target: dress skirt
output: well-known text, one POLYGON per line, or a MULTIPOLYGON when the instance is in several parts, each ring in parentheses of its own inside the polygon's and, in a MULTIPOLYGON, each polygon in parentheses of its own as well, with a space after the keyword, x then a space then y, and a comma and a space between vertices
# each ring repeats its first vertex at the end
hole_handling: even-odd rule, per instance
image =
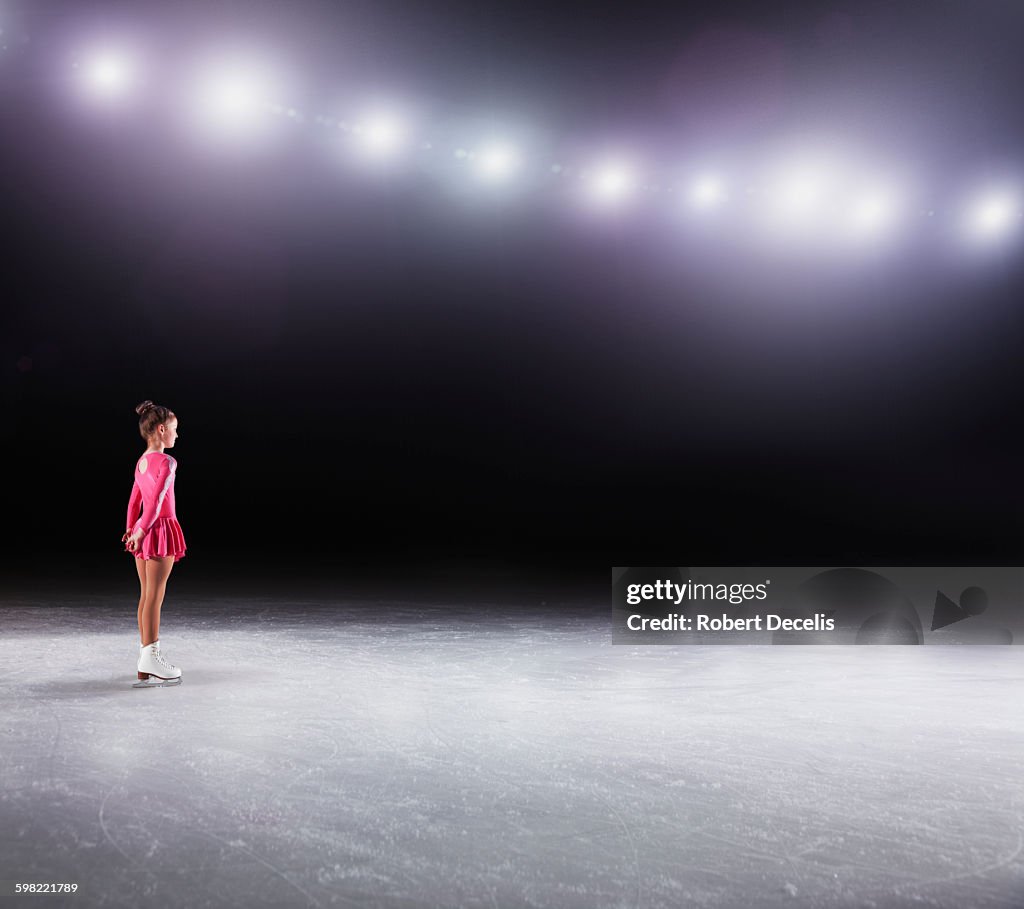
POLYGON ((138 548, 134 554, 136 558, 148 559, 173 555, 176 562, 185 555, 186 545, 183 533, 180 525, 175 517, 159 517, 153 524, 150 529, 139 541, 138 548))

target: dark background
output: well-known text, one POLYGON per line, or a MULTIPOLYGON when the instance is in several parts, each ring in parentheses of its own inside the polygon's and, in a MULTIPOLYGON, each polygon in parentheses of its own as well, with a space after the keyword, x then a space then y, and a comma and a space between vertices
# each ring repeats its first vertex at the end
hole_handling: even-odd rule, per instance
POLYGON ((953 217, 952 201, 974 179, 1021 160, 1022 8, 991 0, 980 3, 593 4, 339 3, 10 4, 0 64, 0 192, 5 230, 0 349, 6 579, 13 585, 135 580, 119 541, 140 440, 134 406, 148 397, 179 415, 177 510, 189 547, 175 580, 225 589, 405 587, 440 596, 464 586, 513 597, 572 590, 604 600, 612 564, 1018 564, 1021 557, 1021 246, 979 262, 958 262, 939 226, 953 217), (61 69, 77 34, 128 22, 158 50, 157 82, 173 83, 177 56, 218 31, 278 47, 302 76, 295 106, 313 112, 383 87, 417 99, 437 143, 472 142, 471 123, 507 117, 538 129, 544 153, 564 161, 624 135, 665 163, 678 151, 745 150, 812 124, 918 166, 936 214, 899 253, 847 264, 770 260, 727 236, 697 241, 676 236, 648 210, 597 226, 573 214, 568 182, 549 179, 491 198, 425 165, 374 177, 332 161, 308 124, 252 156, 206 156, 187 146, 162 112, 161 101, 112 117, 70 103, 61 69))

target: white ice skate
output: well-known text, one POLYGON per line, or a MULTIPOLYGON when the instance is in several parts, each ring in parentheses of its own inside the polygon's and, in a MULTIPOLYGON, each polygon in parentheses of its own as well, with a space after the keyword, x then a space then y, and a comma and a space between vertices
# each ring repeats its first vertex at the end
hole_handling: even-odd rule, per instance
POLYGON ((162 655, 159 648, 159 639, 150 644, 140 648, 140 655, 137 668, 139 681, 133 684, 133 688, 143 688, 164 687, 181 684, 181 669, 172 665, 162 655))

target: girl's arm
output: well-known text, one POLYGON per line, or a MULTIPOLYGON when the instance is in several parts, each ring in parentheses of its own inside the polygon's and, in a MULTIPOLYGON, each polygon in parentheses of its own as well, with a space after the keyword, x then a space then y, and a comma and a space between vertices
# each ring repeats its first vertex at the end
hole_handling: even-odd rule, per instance
POLYGON ((142 503, 142 494, 137 482, 134 482, 128 506, 126 524, 126 532, 131 532, 138 516, 142 503))
POLYGON ((147 533, 157 518, 163 501, 173 481, 173 474, 169 457, 162 455, 149 455, 153 478, 150 483, 146 483, 142 492, 143 510, 141 516, 135 525, 134 530, 141 531, 141 536, 147 533))

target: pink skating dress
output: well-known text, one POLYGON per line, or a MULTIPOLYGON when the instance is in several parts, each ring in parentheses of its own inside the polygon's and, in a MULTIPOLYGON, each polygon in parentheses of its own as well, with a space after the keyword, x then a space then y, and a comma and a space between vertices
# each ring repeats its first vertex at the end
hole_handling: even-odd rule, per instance
POLYGON ((141 527, 143 534, 134 553, 136 558, 148 559, 173 555, 176 562, 185 555, 186 545, 182 530, 175 516, 174 482, 177 464, 175 459, 166 453, 150 452, 139 459, 136 465, 134 483, 128 507, 126 529, 130 533, 141 527))

